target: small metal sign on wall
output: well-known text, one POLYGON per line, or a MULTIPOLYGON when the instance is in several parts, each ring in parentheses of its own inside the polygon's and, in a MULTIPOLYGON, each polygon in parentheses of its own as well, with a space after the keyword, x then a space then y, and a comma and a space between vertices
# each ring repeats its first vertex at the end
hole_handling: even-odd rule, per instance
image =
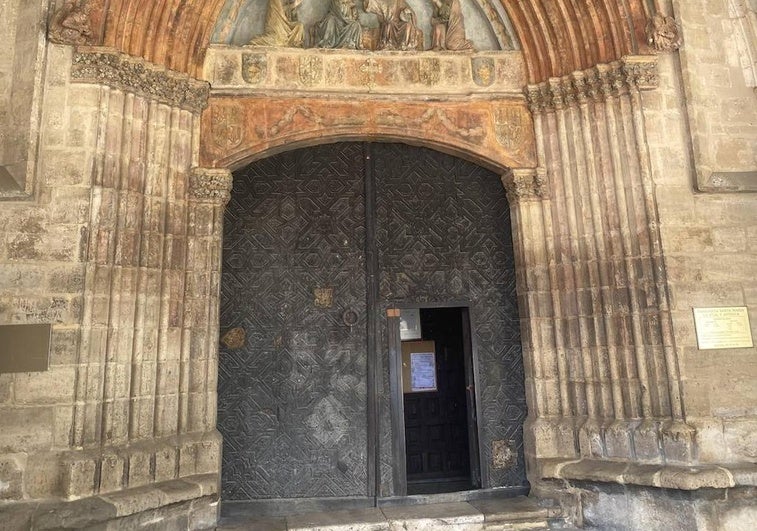
POLYGON ((0 373, 37 372, 47 371, 49 365, 51 334, 51 324, 15 324, 13 325, 0 325, 0 373))
POLYGON ((694 308, 693 310, 698 346, 699 350, 750 348, 754 347, 747 307, 714 307, 712 308, 694 308))

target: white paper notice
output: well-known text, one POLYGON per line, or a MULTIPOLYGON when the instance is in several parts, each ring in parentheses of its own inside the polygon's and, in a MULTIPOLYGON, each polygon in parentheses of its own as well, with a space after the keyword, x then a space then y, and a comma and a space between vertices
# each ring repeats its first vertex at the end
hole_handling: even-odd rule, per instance
POLYGON ((412 392, 433 391, 437 390, 435 359, 435 353, 431 352, 427 353, 411 353, 411 388, 412 392))

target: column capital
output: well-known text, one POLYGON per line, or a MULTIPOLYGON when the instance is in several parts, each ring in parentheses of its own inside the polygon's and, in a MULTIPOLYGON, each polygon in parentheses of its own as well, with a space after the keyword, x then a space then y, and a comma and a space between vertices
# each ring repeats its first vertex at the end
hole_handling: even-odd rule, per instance
POLYGON ((511 204, 527 201, 536 201, 548 198, 549 194, 548 191, 546 170, 542 168, 529 168, 525 169, 509 169, 501 178, 502 183, 507 193, 508 199, 511 204))
POLYGON ((230 170, 213 168, 200 168, 196 167, 191 170, 189 177, 189 184, 188 191, 190 199, 197 201, 215 202, 225 205, 229 201, 232 188, 232 174, 230 170))

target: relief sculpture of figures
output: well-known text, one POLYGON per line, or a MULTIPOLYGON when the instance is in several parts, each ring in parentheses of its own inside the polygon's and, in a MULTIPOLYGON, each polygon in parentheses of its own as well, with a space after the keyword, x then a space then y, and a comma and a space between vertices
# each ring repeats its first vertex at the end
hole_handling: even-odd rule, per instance
POLYGON ((417 26, 415 13, 407 4, 405 0, 369 0, 366 9, 367 13, 373 13, 377 16, 380 26, 380 40, 378 48, 385 50, 423 50, 423 32, 417 26))
POLYGON ((358 14, 355 0, 330 0, 329 10, 325 17, 314 26, 314 42, 316 47, 323 48, 341 48, 358 49, 360 45, 362 28, 358 20, 358 14))
POLYGON ((297 10, 302 0, 270 0, 265 25, 265 30, 263 34, 252 39, 249 44, 255 46, 269 46, 300 47, 303 45, 304 35, 303 25, 298 20, 297 10))
POLYGON ((432 50, 438 50, 461 51, 474 51, 472 43, 465 36, 464 20, 459 0, 432 0, 434 7, 432 18, 432 50))

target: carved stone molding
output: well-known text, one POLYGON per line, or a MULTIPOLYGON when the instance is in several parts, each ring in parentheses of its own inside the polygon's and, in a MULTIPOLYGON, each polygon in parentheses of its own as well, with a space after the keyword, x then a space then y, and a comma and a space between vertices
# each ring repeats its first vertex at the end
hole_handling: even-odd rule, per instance
POLYGON ((91 6, 89 0, 65 0, 54 13, 51 18, 48 30, 48 39, 52 42, 59 44, 74 45, 86 45, 94 43, 94 39, 91 16, 91 6))
POLYGON ((549 194, 548 189, 546 171, 540 168, 538 169, 512 169, 502 176, 501 180, 507 194, 508 200, 511 204, 527 201, 536 201, 548 198, 549 194))
POLYGON ((224 169, 198 168, 193 168, 189 177, 189 197, 198 201, 204 201, 217 202, 224 205, 229 201, 232 188, 232 174, 230 170, 224 169))
POLYGON ((623 71, 626 77, 626 80, 630 86, 634 86, 641 90, 650 90, 659 87, 658 60, 656 56, 627 56, 622 59, 623 65, 623 71))
POLYGON ((172 106, 199 113, 207 106, 209 91, 209 84, 133 57, 105 48, 87 48, 78 50, 74 53, 71 77, 74 82, 101 84, 128 92, 172 106))
POLYGON ((209 107, 201 116, 200 166, 212 168, 239 167, 265 154, 326 141, 353 138, 379 138, 420 143, 429 147, 454 150, 496 168, 536 167, 535 141, 532 117, 522 98, 513 99, 436 102, 418 99, 391 101, 380 99, 359 101, 354 98, 278 97, 214 97, 210 98, 209 107))
POLYGON ((674 18, 657 12, 648 22, 646 28, 646 35, 649 46, 658 52, 672 52, 677 50, 681 47, 682 41, 680 30, 674 18))
POLYGON ((599 65, 583 71, 578 71, 560 78, 552 78, 546 82, 526 87, 525 92, 531 111, 535 113, 565 108, 578 103, 599 102, 632 90, 648 90, 656 88, 659 82, 657 56, 626 56, 620 61, 599 65))

